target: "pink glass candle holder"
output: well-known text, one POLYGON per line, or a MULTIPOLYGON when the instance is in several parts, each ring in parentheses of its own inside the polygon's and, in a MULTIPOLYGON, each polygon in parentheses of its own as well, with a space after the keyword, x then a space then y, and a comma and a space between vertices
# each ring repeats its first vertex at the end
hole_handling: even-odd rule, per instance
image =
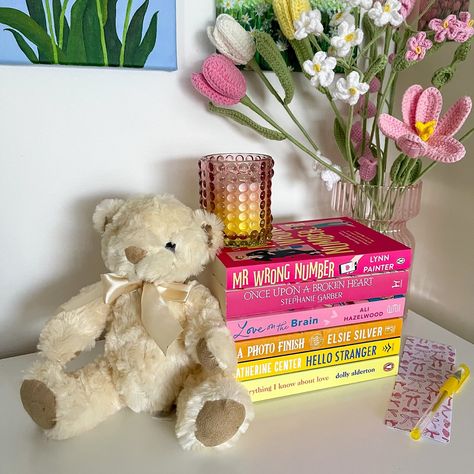
POLYGON ((273 158, 267 155, 251 154, 215 154, 205 156, 199 160, 200 194, 200 203, 202 208, 217 215, 224 223, 225 245, 230 246, 256 246, 264 244, 271 238, 272 225, 271 204, 271 182, 273 174, 273 158))

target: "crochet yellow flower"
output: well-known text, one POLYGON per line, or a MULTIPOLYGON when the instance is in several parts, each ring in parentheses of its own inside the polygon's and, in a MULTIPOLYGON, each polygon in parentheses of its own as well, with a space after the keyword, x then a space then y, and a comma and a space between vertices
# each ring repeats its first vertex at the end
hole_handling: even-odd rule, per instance
POLYGON ((312 10, 309 0, 273 0, 273 9, 281 30, 285 37, 290 40, 294 39, 295 29, 294 22, 299 19, 302 13, 312 10))

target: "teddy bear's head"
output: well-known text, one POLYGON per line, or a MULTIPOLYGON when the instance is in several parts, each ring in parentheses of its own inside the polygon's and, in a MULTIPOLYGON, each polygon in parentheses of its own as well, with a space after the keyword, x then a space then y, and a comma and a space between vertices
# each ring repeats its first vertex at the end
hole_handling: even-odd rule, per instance
POLYGON ((102 235, 102 256, 105 264, 109 271, 132 280, 156 281, 160 283, 183 282, 190 277, 199 274, 207 263, 215 256, 223 241, 222 224, 215 215, 199 210, 193 211, 170 195, 126 199, 105 199, 97 206, 93 216, 94 227, 102 235))

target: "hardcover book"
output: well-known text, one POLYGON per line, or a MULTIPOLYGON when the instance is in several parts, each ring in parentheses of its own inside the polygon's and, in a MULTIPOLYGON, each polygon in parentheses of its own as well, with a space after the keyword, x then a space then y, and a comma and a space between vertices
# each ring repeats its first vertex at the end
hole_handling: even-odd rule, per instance
POLYGON ((214 295, 219 301, 221 309, 227 320, 238 317, 293 310, 309 309, 328 304, 333 304, 366 299, 377 296, 381 298, 407 294, 409 275, 408 271, 391 272, 366 275, 359 275, 335 278, 325 280, 275 285, 237 290, 226 290, 213 276, 209 280, 209 286, 214 295))
POLYGON ((242 382, 249 392, 252 400, 254 402, 328 388, 397 375, 399 363, 399 355, 394 355, 375 359, 328 367, 283 375, 274 376, 262 379, 252 380, 242 382))
POLYGON ((272 240, 266 246, 255 248, 223 248, 210 266, 210 270, 227 290, 232 290, 271 285, 320 280, 352 275, 360 275, 405 270, 409 268, 411 263, 411 249, 400 243, 369 228, 347 217, 274 224, 272 240))
POLYGON ((342 346, 397 337, 401 336, 403 318, 397 318, 380 321, 365 323, 313 331, 309 331, 237 342, 236 349, 238 362, 243 362, 267 358, 300 353, 333 347, 342 346))
POLYGON ((234 341, 241 341, 277 335, 341 326, 370 321, 380 321, 385 319, 403 317, 405 308, 405 297, 400 297, 386 299, 378 298, 363 301, 342 303, 334 305, 330 305, 298 311, 289 311, 282 313, 276 313, 267 315, 249 316, 227 320, 226 324, 232 334, 234 341))
POLYGON ((257 360, 248 362, 238 363, 236 375, 237 380, 242 381, 273 376, 283 374, 354 362, 361 360, 373 359, 398 354, 400 349, 400 337, 358 344, 353 344, 349 346, 330 348, 290 355, 257 360))

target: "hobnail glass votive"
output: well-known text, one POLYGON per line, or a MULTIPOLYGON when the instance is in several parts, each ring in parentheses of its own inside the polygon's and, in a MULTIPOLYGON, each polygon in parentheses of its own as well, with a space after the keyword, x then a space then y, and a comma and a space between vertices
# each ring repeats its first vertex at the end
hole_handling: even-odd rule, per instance
POLYGON ((271 156, 258 154, 229 153, 221 154, 206 155, 199 160, 200 202, 202 208, 217 215, 224 223, 224 230, 225 244, 229 246, 250 247, 265 244, 271 237, 272 225, 271 202, 271 185, 274 161, 271 156))

